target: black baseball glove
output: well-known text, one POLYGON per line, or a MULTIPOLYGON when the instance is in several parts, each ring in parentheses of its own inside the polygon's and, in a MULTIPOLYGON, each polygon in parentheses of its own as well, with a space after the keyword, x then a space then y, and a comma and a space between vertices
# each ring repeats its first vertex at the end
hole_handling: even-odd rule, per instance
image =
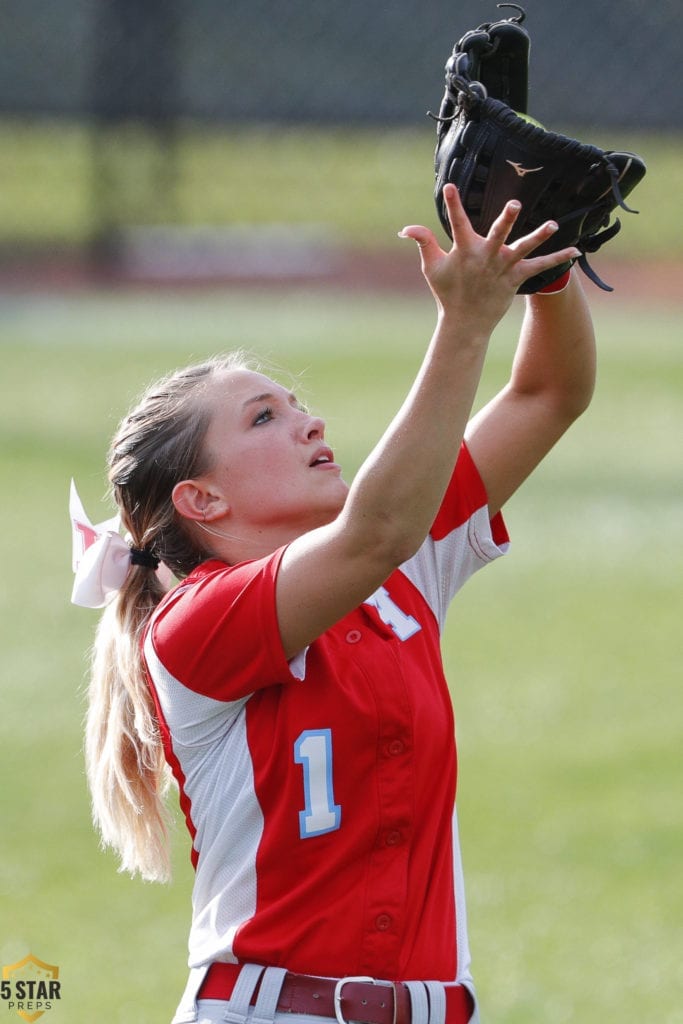
MULTIPOLYGON (((474 229, 484 236, 508 199, 517 198, 523 205, 508 241, 526 235, 552 218, 560 229, 532 255, 541 255, 574 245, 581 253, 577 263, 590 279, 604 290, 612 291, 589 266, 586 253, 594 253, 622 228, 618 218, 610 225, 610 216, 617 206, 633 213, 624 201, 647 171, 641 158, 630 152, 608 151, 547 130, 519 114, 526 112, 529 36, 521 26, 525 13, 515 4, 503 4, 519 9, 520 17, 485 25, 461 37, 446 65, 446 88, 437 120, 437 144, 435 156, 435 198, 438 215, 450 238, 451 231, 442 193, 447 182, 455 184, 474 229)), ((527 294, 536 292, 563 276, 573 260, 527 280, 518 291, 527 294)))
POLYGON ((484 24, 468 32, 456 43, 446 68, 447 75, 458 64, 458 73, 483 85, 488 96, 502 101, 518 113, 526 113, 528 101, 528 72, 530 48, 530 37, 521 24, 525 19, 525 11, 515 3, 499 3, 498 8, 515 8, 519 13, 517 17, 484 24))

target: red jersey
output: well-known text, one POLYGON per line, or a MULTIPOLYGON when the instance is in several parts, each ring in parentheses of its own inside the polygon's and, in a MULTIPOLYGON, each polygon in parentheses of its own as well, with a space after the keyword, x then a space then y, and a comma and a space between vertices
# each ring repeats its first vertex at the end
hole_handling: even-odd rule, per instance
POLYGON ((490 523, 483 485, 464 445, 453 478, 430 534, 416 555, 394 572, 374 594, 288 663, 284 656, 276 619, 275 586, 283 551, 231 567, 217 560, 202 564, 163 600, 147 631, 144 652, 167 757, 177 780, 190 834, 195 875, 189 966, 198 968, 215 960, 261 963, 303 973, 331 976, 366 975, 389 980, 422 979, 470 982, 464 899, 455 810, 457 768, 453 713, 441 662, 439 636, 451 598, 472 573, 507 550, 507 535, 500 515, 490 523))

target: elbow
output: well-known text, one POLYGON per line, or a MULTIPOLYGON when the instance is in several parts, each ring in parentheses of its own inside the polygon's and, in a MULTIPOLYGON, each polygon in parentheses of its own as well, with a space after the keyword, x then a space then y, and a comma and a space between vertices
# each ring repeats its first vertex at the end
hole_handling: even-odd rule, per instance
POLYGON ((412 518, 384 516, 375 524, 376 529, 372 531, 372 539, 368 545, 368 556, 376 559, 391 572, 412 557, 420 547, 430 527, 422 525, 423 516, 417 515, 412 518))
POLYGON ((593 394, 593 388, 588 392, 584 392, 580 394, 569 396, 563 396, 562 400, 556 407, 556 417, 568 427, 582 416, 590 406, 593 394))
POLYGON ((414 531, 409 535, 405 533, 394 538, 387 538, 384 550, 384 556, 391 572, 406 562, 416 554, 424 541, 429 529, 427 529, 418 533, 414 531))
POLYGON ((554 432, 557 437, 562 436, 588 409, 591 402, 593 391, 583 393, 570 396, 564 395, 557 399, 546 407, 548 411, 547 413, 548 421, 555 423, 554 432))
POLYGON ((587 411, 592 401, 595 389, 595 375, 594 373, 579 382, 573 387, 568 388, 559 396, 558 403, 561 413, 567 420, 571 424, 587 411))
POLYGON ((519 400, 517 416, 518 421, 526 422, 527 430, 534 430, 539 437, 554 438, 553 443, 567 431, 589 408, 594 392, 594 383, 586 380, 579 386, 545 389, 533 394, 527 393, 516 393, 519 400))
POLYGON ((594 359, 587 359, 578 366, 574 370, 548 382, 545 388, 539 387, 538 395, 552 410, 555 417, 568 426, 580 417, 589 407, 594 396, 596 381, 596 367, 594 359))
POLYGON ((422 517, 418 515, 412 519, 404 514, 394 515, 384 509, 381 513, 363 517, 361 523, 347 524, 346 542, 350 549, 349 557, 360 558, 365 565, 374 567, 375 573, 384 578, 414 555, 422 544, 429 529, 420 525, 422 517))

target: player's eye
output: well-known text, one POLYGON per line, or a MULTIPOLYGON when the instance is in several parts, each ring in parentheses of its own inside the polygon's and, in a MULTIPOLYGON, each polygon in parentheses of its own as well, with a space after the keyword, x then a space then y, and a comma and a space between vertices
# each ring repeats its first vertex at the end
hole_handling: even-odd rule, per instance
POLYGON ((273 417, 273 410, 270 406, 266 406, 260 411, 253 421, 254 426, 270 421, 273 417))

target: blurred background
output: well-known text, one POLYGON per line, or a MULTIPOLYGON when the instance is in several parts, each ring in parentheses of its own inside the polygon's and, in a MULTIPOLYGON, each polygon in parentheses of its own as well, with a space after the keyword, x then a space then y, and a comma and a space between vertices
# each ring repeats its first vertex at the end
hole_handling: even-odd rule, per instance
MULTIPOLYGON (((97 615, 72 607, 67 487, 73 475, 93 522, 109 517, 104 456, 115 425, 148 381, 178 365, 239 345, 294 379, 296 389, 326 418, 331 442, 350 479, 409 387, 433 325, 433 303, 422 281, 414 248, 395 236, 406 222, 438 226, 432 200, 434 129, 425 111, 439 109, 445 60, 464 31, 514 13, 482 0, 272 4, 257 0, 6 0, 0 7, 0 292, 2 531, 0 774, 0 967, 31 954, 61 969, 62 999, 43 1019, 67 1023, 160 1024, 169 1020, 184 983, 192 879, 182 822, 173 838, 175 877, 171 887, 148 886, 121 876, 92 831, 81 753, 88 654, 97 615)), ((601 369, 594 404, 507 509, 514 554, 467 585, 445 634, 445 659, 458 719, 461 821, 474 965, 485 1024, 609 1023, 634 1018, 683 1023, 681 847, 681 528, 683 509, 683 297, 683 79, 679 5, 670 0, 576 0, 572 5, 526 0, 531 49, 529 112, 548 127, 607 148, 635 150, 649 170, 630 201, 641 213, 621 215, 623 230, 591 263, 615 291, 607 295, 586 282, 598 333, 601 369)), ((496 332, 477 404, 505 383, 522 312, 521 300, 496 332)))
MULTIPOLYGON (((331 273, 339 269, 341 242, 387 247, 403 213, 431 217, 429 164, 433 127, 424 112, 438 108, 443 86, 443 67, 453 42, 470 26, 514 13, 477 0, 453 4, 404 0, 392 4, 291 2, 283 11, 269 3, 166 0, 89 2, 82 0, 6 0, 0 13, 0 130, 1 134, 0 257, 5 268, 25 264, 82 273, 95 270, 140 279, 331 273)), ((677 135, 683 122, 683 91, 677 6, 670 0, 655 5, 638 0, 577 1, 566 8, 530 0, 528 25, 532 36, 529 111, 544 124, 601 145, 625 148, 633 133, 677 135)), ((678 218, 668 218, 660 247, 679 246, 678 218)), ((638 247, 631 223, 629 254, 638 247)))

